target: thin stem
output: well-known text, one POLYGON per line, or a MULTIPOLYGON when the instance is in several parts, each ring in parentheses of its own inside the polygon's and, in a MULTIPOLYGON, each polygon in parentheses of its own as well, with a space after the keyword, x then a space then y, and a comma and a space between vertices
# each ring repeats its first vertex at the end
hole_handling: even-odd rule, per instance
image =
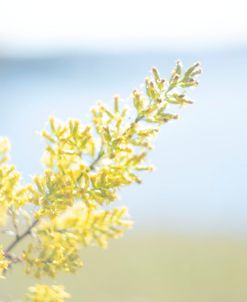
POLYGON ((137 123, 143 119, 145 117, 142 115, 138 115, 135 120, 134 123, 137 123))
POLYGON ((39 220, 38 219, 34 221, 22 234, 17 237, 16 238, 5 250, 4 252, 6 256, 7 255, 8 255, 11 250, 21 241, 27 236, 30 234, 31 234, 32 229, 38 224, 39 220))
POLYGON ((94 170, 95 166, 103 156, 104 155, 104 151, 102 147, 101 149, 98 154, 98 155, 93 162, 92 162, 90 166, 89 165, 90 170, 94 170))

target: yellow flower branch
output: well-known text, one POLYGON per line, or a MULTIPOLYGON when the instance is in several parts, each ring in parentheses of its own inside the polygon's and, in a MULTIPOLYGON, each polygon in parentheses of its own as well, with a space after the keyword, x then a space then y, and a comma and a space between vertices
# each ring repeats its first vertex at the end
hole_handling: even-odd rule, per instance
MULTIPOLYGON (((38 278, 47 276, 55 278, 58 272, 76 272, 83 264, 80 255, 80 250, 87 246, 97 245, 101 247, 106 247, 109 240, 121 236, 132 224, 127 215, 127 208, 107 207, 118 199, 118 190, 127 185, 141 182, 140 171, 152 171, 152 167, 147 161, 147 155, 151 148, 153 139, 159 131, 160 126, 170 121, 178 119, 178 115, 174 109, 192 103, 185 90, 189 87, 195 87, 198 83, 196 78, 201 72, 200 66, 197 62, 184 72, 181 63, 178 61, 168 80, 163 79, 156 68, 152 69, 151 77, 145 78, 145 91, 134 90, 131 95, 133 101, 132 106, 122 106, 119 97, 114 98, 113 109, 109 109, 105 104, 101 103, 92 108, 92 125, 83 125, 79 120, 71 119, 66 122, 61 122, 52 117, 50 119, 50 128, 40 133, 47 143, 42 160, 44 165, 44 170, 42 174, 34 176, 32 182, 23 186, 20 174, 13 165, 9 164, 9 152, 10 146, 7 138, 0 138, 0 227, 7 229, 7 233, 16 236, 6 248, 0 247, 0 275, 4 274, 13 263, 21 262, 24 266, 26 273, 38 278), (12 250, 29 235, 34 235, 24 246, 20 255, 15 255, 12 250)), ((63 287, 38 284, 30 288, 26 297, 27 301, 43 301, 62 302, 69 298, 63 287)))

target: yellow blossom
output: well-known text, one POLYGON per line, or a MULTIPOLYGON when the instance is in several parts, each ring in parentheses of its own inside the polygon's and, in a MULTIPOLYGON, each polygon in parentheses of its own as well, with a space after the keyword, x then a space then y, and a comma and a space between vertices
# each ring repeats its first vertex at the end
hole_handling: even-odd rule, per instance
POLYGON ((26 296, 25 301, 30 302, 64 302, 71 297, 70 296, 70 295, 65 291, 63 286, 57 285, 51 285, 53 286, 38 284, 32 287, 29 287, 28 293, 26 296))
POLYGON ((3 272, 8 269, 8 267, 10 263, 10 261, 6 259, 3 251, 2 246, 0 246, 0 277, 1 277, 3 272))

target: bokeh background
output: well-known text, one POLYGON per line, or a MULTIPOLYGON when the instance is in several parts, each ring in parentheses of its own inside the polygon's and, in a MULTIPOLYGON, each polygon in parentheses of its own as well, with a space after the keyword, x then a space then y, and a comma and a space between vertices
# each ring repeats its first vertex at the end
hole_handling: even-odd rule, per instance
MULTIPOLYGON (((143 184, 123 189, 119 203, 127 205, 135 224, 134 229, 126 234, 124 238, 111 243, 107 251, 89 249, 84 252, 85 268, 73 277, 61 276, 57 283, 63 282, 72 295, 72 301, 168 302, 243 302, 247 301, 247 192, 246 185, 247 173, 246 110, 247 23, 245 2, 240 0, 230 1, 198 1, 193 0, 179 1, 154 0, 130 1, 97 0, 85 1, 48 0, 38 1, 0 0, 0 135, 9 137, 12 144, 12 161, 23 174, 25 181, 43 169, 40 160, 44 144, 35 132, 43 129, 51 113, 61 119, 79 118, 87 123, 90 119, 89 109, 99 99, 110 104, 113 95, 118 94, 123 98, 128 98, 133 88, 138 87, 153 66, 158 67, 162 74, 168 76, 176 60, 180 59, 186 67, 198 60, 202 63, 203 71, 198 89, 189 91, 196 104, 180 110, 181 120, 165 125, 150 156, 157 170, 152 174, 143 176, 143 184)), ((16 301, 34 281, 25 277, 18 269, 10 273, 9 278, 0 282, 0 301, 16 301)))

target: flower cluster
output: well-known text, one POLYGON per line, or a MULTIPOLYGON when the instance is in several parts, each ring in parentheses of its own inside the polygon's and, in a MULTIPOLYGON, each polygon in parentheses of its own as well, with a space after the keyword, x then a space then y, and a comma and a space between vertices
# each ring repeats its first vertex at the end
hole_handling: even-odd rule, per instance
POLYGON ((2 276, 3 272, 5 272, 8 268, 10 261, 5 258, 4 252, 2 248, 2 246, 0 246, 0 279, 2 276))
POLYGON ((126 215, 126 208, 115 208, 111 210, 99 210, 94 206, 88 207, 77 204, 61 215, 50 221, 43 221, 37 230, 36 235, 39 239, 38 244, 31 244, 23 255, 23 259, 26 263, 26 269, 27 273, 32 274, 37 278, 45 276, 55 277, 58 272, 61 271, 73 273, 83 265, 79 253, 81 248, 90 245, 97 245, 101 247, 106 247, 109 239, 118 237, 122 235, 125 228, 131 227, 131 223, 124 218, 126 215))
POLYGON ((8 213, 14 220, 16 217, 16 215, 19 209, 25 205, 30 202, 30 196, 31 198, 30 191, 31 185, 20 186, 20 182, 21 178, 20 173, 16 170, 15 166, 8 163, 9 159, 9 154, 10 146, 9 142, 7 138, 0 138, 0 226, 5 226, 8 213))
MULTIPOLYGON (((15 238, 13 242, 0 253, 0 272, 7 270, 9 262, 22 262, 25 266, 26 272, 38 278, 45 276, 56 277, 58 272, 74 272, 83 265, 80 255, 80 250, 84 247, 94 245, 105 247, 110 239, 119 237, 131 224, 126 214, 126 209, 114 207, 113 203, 118 199, 118 192, 122 187, 135 183, 141 183, 140 175, 142 171, 152 171, 153 167, 147 160, 148 153, 152 147, 153 140, 159 131, 161 125, 178 118, 176 108, 193 103, 186 95, 185 88, 198 85, 195 77, 201 72, 199 64, 195 64, 183 73, 181 63, 177 62, 169 80, 165 80, 161 77, 157 69, 153 67, 151 77, 145 79, 145 92, 135 89, 131 95, 133 106, 124 105, 118 96, 114 97, 113 108, 108 108, 104 103, 98 103, 92 110, 92 125, 84 125, 79 120, 71 119, 63 123, 51 116, 49 128, 40 133, 47 143, 42 160, 44 164, 44 170, 42 174, 34 176, 31 184, 22 186, 20 173, 8 161, 9 144, 7 138, 0 139, 0 225, 8 230, 8 234, 14 234, 15 238), (12 251, 21 240, 31 234, 33 239, 24 246, 21 256, 13 255, 12 251)), ((38 285, 30 290, 28 297, 29 301, 47 301, 58 302, 63 301, 67 296, 60 287, 49 287, 45 285, 38 285)))
POLYGON ((54 285, 52 286, 37 284, 39 285, 33 286, 35 287, 30 287, 28 293, 25 298, 25 301, 30 302, 63 302, 71 297, 70 296, 64 289, 63 286, 54 285))

